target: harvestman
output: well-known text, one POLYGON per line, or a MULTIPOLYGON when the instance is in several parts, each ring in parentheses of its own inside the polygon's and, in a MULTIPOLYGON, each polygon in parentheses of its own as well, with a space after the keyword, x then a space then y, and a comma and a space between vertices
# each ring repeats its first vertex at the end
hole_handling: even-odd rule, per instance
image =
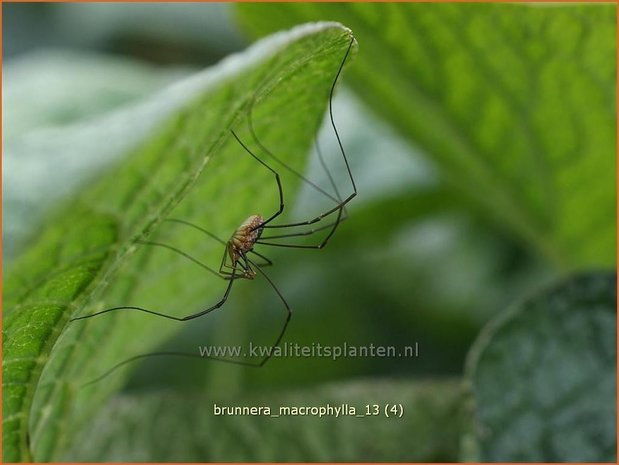
POLYGON ((175 352, 158 352, 134 356, 121 362, 103 375, 87 384, 95 383, 121 366, 138 359, 158 355, 177 355, 212 359, 245 366, 262 367, 268 362, 284 336, 292 315, 292 310, 283 295, 262 268, 274 264, 266 257, 253 249, 258 246, 264 246, 305 249, 320 249, 324 247, 347 215, 346 206, 357 194, 355 182, 333 117, 332 102, 335 87, 355 40, 352 36, 351 40, 332 83, 329 95, 329 116, 352 187, 352 193, 343 200, 328 169, 318 146, 317 151, 320 163, 336 196, 333 196, 279 159, 260 142, 253 128, 250 109, 248 119, 249 129, 253 139, 262 151, 284 168, 336 203, 333 207, 309 220, 283 224, 271 224, 284 212, 285 206, 284 195, 279 173, 250 150, 232 130, 232 135, 247 153, 273 174, 278 189, 279 205, 278 210, 266 219, 259 215, 251 215, 235 230, 230 239, 226 242, 201 227, 180 219, 168 219, 164 220, 189 226, 198 230, 224 245, 225 249, 219 269, 215 270, 180 250, 166 244, 149 241, 140 241, 141 244, 163 247, 180 254, 220 278, 229 281, 221 299, 213 305, 196 313, 182 317, 178 317, 135 306, 119 306, 106 309, 92 314, 72 318, 70 321, 82 320, 118 310, 134 310, 177 321, 188 321, 205 315, 223 306, 228 298, 235 281, 239 279, 252 280, 259 274, 266 279, 284 305, 286 312, 286 319, 275 341, 266 355, 260 362, 254 363, 246 361, 175 352), (280 239, 309 235, 331 228, 320 243, 313 245, 295 244, 276 242, 280 239), (264 231, 313 225, 334 214, 338 215, 334 221, 326 225, 303 231, 267 236, 263 236, 264 231), (263 261, 258 263, 254 257, 259 257, 263 261))

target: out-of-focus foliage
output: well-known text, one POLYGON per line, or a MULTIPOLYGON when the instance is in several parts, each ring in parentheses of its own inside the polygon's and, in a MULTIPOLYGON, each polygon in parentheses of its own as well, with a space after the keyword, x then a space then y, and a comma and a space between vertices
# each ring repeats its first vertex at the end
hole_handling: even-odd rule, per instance
POLYGON ((181 4, 153 3, 146 8, 138 4, 121 5, 100 3, 87 4, 58 2, 49 5, 23 4, 7 4, 3 10, 3 58, 11 59, 33 50, 54 48, 102 52, 119 56, 123 55, 160 64, 212 64, 230 53, 242 48, 244 41, 232 22, 230 9, 224 3, 185 3, 181 4))
POLYGON ((392 379, 329 384, 290 392, 273 392, 249 393, 241 398, 217 398, 209 394, 195 393, 186 398, 170 391, 147 393, 140 397, 123 395, 116 398, 84 435, 97 440, 76 442, 67 456, 96 461, 105 456, 108 460, 185 462, 192 461, 232 461, 323 462, 340 461, 344 462, 379 461, 387 457, 402 461, 447 461, 457 456, 463 419, 462 394, 455 381, 412 382, 392 379), (214 402, 220 407, 243 406, 271 407, 272 413, 279 413, 279 406, 314 407, 340 409, 341 416, 293 416, 274 418, 263 416, 213 416, 214 402), (382 412, 387 404, 393 405, 394 400, 404 405, 406 421, 396 416, 387 419, 382 412), (379 404, 381 415, 358 418, 352 415, 352 407, 356 414, 364 414, 371 399, 370 410, 379 404), (417 444, 413 449, 402 446, 408 443, 417 444), (172 429, 175 433, 173 441, 170 436, 172 429))

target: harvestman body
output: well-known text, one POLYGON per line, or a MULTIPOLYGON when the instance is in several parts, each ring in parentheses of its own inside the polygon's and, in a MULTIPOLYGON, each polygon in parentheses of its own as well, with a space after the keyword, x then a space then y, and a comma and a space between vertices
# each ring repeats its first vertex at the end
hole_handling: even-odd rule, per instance
POLYGON ((339 224, 347 217, 346 206, 357 194, 356 185, 333 118, 332 101, 335 86, 355 40, 352 36, 350 42, 332 83, 329 95, 329 113, 331 125, 334 131, 353 191, 347 198, 342 199, 319 149, 317 154, 334 192, 333 196, 279 159, 260 142, 254 130, 250 110, 248 118, 249 129, 253 139, 264 153, 287 170, 333 201, 336 205, 310 220, 284 224, 270 224, 284 212, 285 202, 279 173, 250 150, 233 131, 230 132, 243 149, 253 158, 272 173, 277 185, 279 197, 279 206, 276 212, 266 219, 259 214, 250 215, 234 232, 228 241, 224 241, 208 231, 192 223, 179 219, 166 219, 165 221, 176 222, 196 229, 226 246, 219 270, 214 269, 175 247, 161 243, 149 241, 138 241, 142 244, 167 248, 185 257, 221 279, 228 281, 223 297, 215 304, 201 311, 182 317, 178 317, 135 306, 120 306, 106 309, 92 314, 72 318, 71 321, 82 320, 118 310, 134 310, 177 321, 186 321, 197 318, 218 309, 226 302, 234 282, 239 279, 254 280, 258 274, 264 277, 276 293, 283 304, 287 313, 284 323, 268 354, 259 363, 176 352, 158 352, 134 356, 118 364, 98 378, 86 384, 98 381, 125 364, 141 358, 164 355, 183 356, 213 359, 235 364, 256 367, 262 367, 271 357, 275 348, 279 346, 292 315, 291 308, 282 294, 262 268, 273 264, 268 258, 253 249, 259 245, 289 248, 310 249, 320 249, 324 247, 335 232, 339 224), (315 224, 336 213, 336 219, 329 224, 308 230, 263 237, 264 230, 293 228, 315 224), (312 245, 285 243, 278 242, 279 239, 308 236, 327 229, 331 229, 320 243, 312 245), (263 261, 259 264, 249 256, 258 256, 263 261))
MULTIPOLYGON (((249 217, 239 226, 227 243, 226 249, 229 257, 232 262, 232 267, 236 267, 239 260, 246 254, 252 251, 256 242, 261 236, 263 229, 262 225, 264 221, 261 215, 257 214, 249 217)), ((253 270, 249 269, 245 271, 244 277, 248 279, 254 279, 256 274, 253 270)))

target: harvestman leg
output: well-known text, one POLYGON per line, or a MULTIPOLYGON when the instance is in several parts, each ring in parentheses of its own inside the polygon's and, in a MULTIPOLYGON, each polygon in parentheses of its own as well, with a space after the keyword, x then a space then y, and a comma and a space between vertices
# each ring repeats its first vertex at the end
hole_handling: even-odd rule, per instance
MULTIPOLYGON (((240 360, 229 359, 218 357, 208 356, 204 356, 200 354, 168 351, 166 352, 156 352, 137 355, 129 358, 119 363, 98 377, 82 385, 82 387, 93 384, 105 378, 118 369, 125 365, 141 359, 159 356, 176 356, 214 360, 227 363, 250 367, 259 368, 263 366, 272 358, 275 348, 278 347, 282 340, 292 316, 292 311, 289 305, 279 290, 265 272, 261 270, 261 266, 251 260, 244 254, 242 257, 246 263, 246 267, 250 269, 250 265, 254 265, 255 269, 263 276, 274 290, 284 305, 286 312, 286 318, 282 327, 268 353, 260 362, 256 363, 240 360)), ((271 263, 269 259, 261 255, 256 253, 257 255, 271 263)), ((203 311, 195 317, 205 314, 203 311)), ((227 292, 231 286, 232 281, 231 279, 227 292)))
MULTIPOLYGON (((331 199, 339 205, 342 203, 342 198, 331 174, 327 167, 318 142, 317 139, 315 143, 319 160, 322 167, 329 180, 329 182, 335 193, 335 198, 317 186, 295 170, 284 164, 289 170, 302 179, 308 182, 316 189, 331 199)), ((344 221, 349 217, 345 206, 342 206, 342 214, 338 221, 333 222, 323 226, 306 231, 270 236, 261 236, 261 241, 267 240, 283 238, 295 237, 311 235, 317 232, 327 229, 344 221)), ((278 162, 282 163, 279 159, 275 158, 278 162)))
MULTIPOLYGON (((238 265, 246 272, 252 269, 250 264, 254 266, 259 273, 263 275, 275 291, 285 307, 287 314, 285 322, 268 354, 258 364, 237 360, 221 359, 214 357, 205 357, 241 365, 259 367, 263 366, 272 356, 275 348, 279 346, 284 335, 292 315, 292 311, 282 294, 261 267, 272 265, 272 261, 257 252, 249 251, 265 260, 266 264, 257 264, 244 255, 245 267, 240 261, 231 266, 227 265, 225 252, 219 273, 179 249, 160 243, 143 241, 143 244, 161 246, 178 253, 211 272, 229 281, 223 296, 216 304, 202 311, 183 317, 176 317, 134 306, 126 306, 110 308, 90 315, 74 318, 69 321, 80 320, 116 310, 125 309, 132 309, 178 321, 185 321, 202 316, 221 307, 226 302, 235 279, 244 277, 236 275, 238 265), (223 272, 224 265, 232 269, 231 273, 223 272)), ((337 197, 338 205, 310 220, 281 225, 268 225, 284 212, 284 200, 283 191, 279 174, 254 154, 249 149, 232 130, 231 132, 240 145, 257 161, 274 174, 277 185, 280 203, 278 210, 258 227, 263 228, 282 228, 314 224, 338 210, 337 219, 334 223, 308 231, 286 235, 273 236, 272 238, 300 236, 309 235, 332 226, 334 227, 320 245, 312 246, 304 246, 258 242, 264 245, 301 248, 322 248, 333 234, 342 219, 342 211, 346 215, 345 205, 357 195, 356 185, 333 118, 332 101, 335 86, 355 39, 351 41, 331 87, 329 98, 329 111, 331 124, 335 132, 339 147, 343 157, 354 192, 342 201, 340 195, 319 151, 320 161, 328 176, 337 197)), ((125 364, 141 358, 159 355, 168 355, 197 356, 189 354, 173 352, 162 352, 139 355, 126 360, 117 365, 100 377, 86 384, 98 381, 125 364)), ((249 119, 251 132, 258 145, 276 161, 283 163, 264 147, 257 138, 254 131, 250 113, 249 119)), ((197 226, 182 220, 168 219, 176 222, 189 225, 205 233, 223 244, 224 242, 209 232, 197 226)), ((333 197, 291 168, 284 165, 291 171, 317 189, 335 201, 333 197)))
MULTIPOLYGON (((353 193, 349 195, 346 199, 342 201, 336 188, 336 193, 339 203, 330 209, 309 220, 279 225, 272 225, 268 224, 275 218, 271 218, 262 223, 259 227, 268 228, 282 228, 300 226, 313 224, 338 211, 338 216, 336 221, 332 225, 332 229, 320 245, 309 246, 286 244, 278 244, 258 241, 259 244, 295 248, 307 248, 318 249, 324 247, 335 231, 341 221, 342 211, 345 207, 357 194, 356 186, 348 161, 346 157, 340 137, 334 122, 332 104, 333 95, 336 83, 342 70, 355 39, 351 39, 351 41, 334 80, 330 90, 329 101, 329 110, 330 120, 340 148, 353 189, 353 193)), ((256 136, 250 114, 249 121, 252 136, 263 151, 291 171, 304 179, 306 179, 291 168, 284 164, 263 145, 256 136)), ((326 195, 334 200, 332 196, 328 194, 314 184, 307 180, 312 185, 326 195)), ((322 164, 325 168, 324 161, 320 155, 322 164)), ((329 172, 330 181, 334 184, 332 178, 329 172)))
MULTIPOLYGON (((343 202, 334 198, 316 185, 290 167, 284 164, 289 170, 335 201, 339 201, 340 203, 327 212, 323 213, 318 217, 312 220, 286 225, 276 225, 268 226, 268 223, 283 213, 284 209, 284 204, 283 191, 279 174, 268 165, 261 160, 253 153, 249 149, 238 137, 233 131, 234 136, 244 149, 253 157, 275 174, 275 178, 280 196, 280 207, 277 212, 254 229, 263 228, 277 228, 290 227, 313 224, 319 221, 324 217, 338 211, 338 216, 336 221, 326 226, 306 233, 300 234, 294 233, 289 236, 276 236, 279 237, 286 237, 311 234, 331 226, 333 228, 319 246, 299 246, 296 248, 323 248, 334 233, 341 220, 342 214, 342 210, 345 210, 345 205, 357 194, 353 179, 354 193, 343 202)), ((261 148, 274 159, 280 161, 268 149, 261 144, 251 129, 254 138, 261 148)), ((272 245, 278 245, 259 241, 255 244, 272 245)), ((330 173, 328 173, 330 181, 333 182, 330 173)), ((289 245, 291 248, 296 246, 289 245)), ((324 160, 322 162, 324 167, 324 160)))
MULTIPOLYGON (((339 203, 336 207, 338 210, 338 215, 336 221, 323 226, 306 231, 270 236, 262 236, 260 241, 255 242, 258 244, 279 247, 314 249, 319 249, 323 248, 334 233, 339 224, 348 218, 346 207, 346 202, 343 202, 339 192, 331 174, 326 165, 324 158, 317 142, 316 143, 317 151, 320 162, 323 169, 327 175, 331 186, 334 190, 337 200, 339 203), (307 236, 329 228, 333 228, 320 244, 314 245, 307 245, 285 244, 266 242, 264 240, 268 240, 293 237, 307 236)), ((336 201, 333 197, 326 193, 324 194, 336 201)), ((355 187, 353 180, 353 188, 355 187)), ((323 215, 327 216, 329 213, 323 215)), ((320 189, 323 193, 325 192, 320 189)))
POLYGON ((182 256, 196 264, 205 269, 214 275, 222 279, 226 278, 223 276, 214 269, 205 264, 183 251, 175 247, 162 243, 151 241, 139 241, 137 242, 144 245, 155 246, 165 248, 177 253, 182 256))
POLYGON ((240 145, 244 148, 247 153, 249 154, 263 166, 273 173, 277 184, 279 196, 279 202, 280 202, 278 210, 266 220, 261 224, 265 224, 273 220, 283 213, 285 207, 284 204, 284 200, 283 191, 279 174, 271 167, 263 161, 250 150, 240 139, 233 130, 230 131, 240 145))
POLYGON ((292 316, 292 310, 283 295, 266 273, 262 270, 260 266, 245 255, 242 255, 242 259, 246 262, 246 266, 251 269, 250 265, 253 265, 258 272, 264 277, 278 296, 285 307, 286 313, 286 318, 282 327, 275 341, 270 348, 268 353, 260 362, 256 363, 246 361, 207 356, 197 355, 197 357, 210 359, 228 363, 257 368, 264 366, 272 357, 276 348, 278 347, 282 340, 292 316))
MULTIPOLYGON (((256 94, 254 94, 249 107, 248 118, 248 127, 252 137, 261 150, 274 160, 284 168, 295 175, 316 190, 332 200, 337 204, 342 203, 341 198, 330 173, 326 167, 317 141, 316 144, 320 161, 328 177, 330 182, 336 193, 337 199, 310 180, 305 176, 283 162, 268 149, 258 138, 254 129, 252 111, 256 98, 256 94)), ((331 123, 334 129, 335 133, 339 136, 334 124, 332 114, 332 100, 335 86, 344 64, 347 58, 355 38, 351 38, 351 41, 340 66, 330 90, 329 107, 331 118, 331 123)), ((342 143, 340 143, 340 148, 343 153, 342 143)), ((354 180, 353 185, 354 188, 354 180)))
MULTIPOLYGON (((290 233, 272 236, 262 236, 260 240, 267 239, 267 240, 292 237, 306 236, 311 235, 329 228, 338 223, 335 221, 326 225, 316 228, 310 230, 293 233, 290 233)), ((342 217, 339 222, 341 223, 347 219, 347 217, 344 217, 344 212, 343 210, 342 217)), ((261 244, 264 242, 256 242, 261 244)))
MULTIPOLYGON (((240 139, 234 131, 230 131, 242 147, 254 158, 274 174, 279 193, 280 203, 279 209, 269 218, 258 227, 271 228, 289 227, 314 223, 326 216, 338 211, 337 220, 325 227, 316 229, 302 234, 293 233, 291 236, 302 235, 308 235, 331 226, 333 227, 321 244, 314 246, 303 246, 287 245, 288 247, 305 248, 323 248, 334 233, 337 227, 342 220, 342 211, 345 210, 345 206, 357 193, 353 178, 349 168, 348 169, 351 180, 353 184, 354 193, 349 196, 345 201, 340 203, 329 211, 322 214, 313 220, 290 225, 283 225, 263 226, 265 225, 283 213, 285 206, 283 191, 279 174, 272 168, 253 153, 240 139)), ((279 245, 266 242, 256 241, 257 244, 280 246, 279 245)), ((330 173, 328 173, 330 181, 333 183, 330 173)), ((324 167, 325 165, 321 155, 320 155, 324 167)), ((321 192, 325 191, 316 186, 321 192)), ((289 169, 297 174, 295 170, 289 169)), ((333 197, 325 193, 328 196, 333 199, 333 197)), ((299 175, 304 179, 305 177, 299 175)), ((348 168, 348 162, 346 164, 348 168)))
MULTIPOLYGON (((223 245, 226 245, 226 242, 214 234, 207 230, 197 225, 187 221, 179 219, 170 218, 163 220, 166 221, 173 222, 189 226, 201 232, 206 234, 223 245)), ((274 263, 268 258, 261 254, 253 250, 248 252, 253 254, 265 260, 264 264, 260 263, 257 265, 262 266, 270 266, 274 263)), ((196 262, 200 265, 203 265, 197 261, 187 254, 177 249, 168 246, 164 244, 160 244, 167 248, 179 253, 192 261, 196 262)), ((217 274, 217 272, 213 269, 204 265, 204 267, 209 268, 209 271, 213 272, 217 274)), ((231 273, 225 273, 229 275, 231 273)))
POLYGON ((226 242, 212 233, 205 229, 190 222, 181 219, 167 218, 162 221, 174 222, 192 227, 206 234, 223 245, 226 245, 226 242))
POLYGON ((244 256, 244 259, 250 264, 254 265, 257 271, 265 278, 276 293, 285 307, 286 313, 286 318, 282 327, 274 343, 268 353, 259 363, 255 364, 248 362, 243 363, 244 365, 249 366, 260 367, 264 366, 273 355, 274 351, 279 345, 285 333, 292 316, 292 310, 284 297, 277 287, 264 271, 250 259, 244 256))
POLYGON ((251 253, 259 257, 264 260, 264 263, 254 263, 259 267, 273 266, 273 262, 267 257, 259 253, 252 250, 248 252, 251 253))
MULTIPOLYGON (((328 177, 330 183, 335 192, 336 197, 334 197, 321 188, 305 176, 283 162, 271 152, 260 141, 255 133, 250 112, 249 121, 249 125, 250 131, 254 140, 261 149, 263 151, 274 160, 316 190, 335 202, 336 206, 331 210, 323 214, 320 219, 333 213, 337 210, 342 210, 342 216, 338 215, 338 220, 327 225, 307 231, 273 236, 262 236, 262 239, 272 239, 311 235, 315 233, 329 228, 334 227, 333 233, 329 234, 326 239, 320 247, 311 247, 314 248, 322 248, 333 234, 338 225, 348 217, 346 208, 346 204, 353 198, 356 193, 344 202, 341 197, 331 174, 326 166, 325 162, 317 141, 316 144, 318 154, 321 165, 328 177)), ((294 225, 269 226, 265 227, 291 227, 305 225, 306 222, 294 225)), ((272 245, 268 243, 264 245, 272 245)))
MULTIPOLYGON (((312 246, 301 246, 289 244, 279 244, 257 241, 256 244, 301 248, 322 248, 334 233, 337 227, 347 216, 345 205, 357 195, 356 186, 333 118, 332 105, 332 99, 335 86, 344 64, 352 46, 354 39, 352 39, 332 85, 330 92, 329 107, 330 118, 348 173, 353 189, 353 193, 343 201, 332 177, 326 166, 323 156, 317 143, 317 148, 320 162, 329 179, 330 183, 334 190, 337 200, 296 171, 284 164, 265 147, 260 142, 256 136, 251 119, 251 111, 249 116, 250 132, 262 150, 288 169, 333 200, 339 202, 336 206, 312 219, 307 221, 282 225, 268 225, 278 214, 264 222, 260 227, 269 228, 281 228, 313 224, 338 210, 337 220, 327 225, 307 231, 268 237, 264 239, 272 239, 297 236, 305 236, 332 227, 330 232, 320 245, 312 246), (346 216, 342 219, 343 212, 346 216)), ((286 308, 287 314, 285 322, 269 352, 258 364, 242 361, 220 360, 247 366, 261 367, 272 357, 275 348, 279 346, 284 335, 292 315, 292 311, 287 302, 279 290, 267 275, 253 262, 244 256, 245 260, 251 264, 255 265, 257 270, 264 276, 276 293, 286 308)), ((281 183, 277 175, 278 187, 281 193, 281 183)))
POLYGON ((186 321, 194 319, 209 313, 221 307, 226 302, 233 284, 236 279, 239 279, 233 271, 231 278, 230 278, 223 297, 215 304, 207 308, 196 313, 181 317, 177 317, 170 315, 135 306, 122 306, 114 307, 91 314, 73 318, 70 321, 82 320, 113 311, 125 309, 130 310, 135 310, 169 319, 177 321, 186 321))
POLYGON ((242 279, 242 275, 237 274, 238 269, 234 266, 231 273, 219 273, 180 250, 174 247, 159 243, 153 242, 144 242, 145 245, 152 245, 161 246, 178 253, 223 279, 228 280, 228 284, 222 297, 217 303, 201 311, 182 317, 178 317, 150 310, 142 307, 134 306, 119 306, 110 308, 87 315, 71 318, 69 322, 86 319, 110 312, 120 310, 134 310, 177 321, 186 321, 194 319, 209 313, 223 306, 229 295, 233 284, 236 279, 242 279))

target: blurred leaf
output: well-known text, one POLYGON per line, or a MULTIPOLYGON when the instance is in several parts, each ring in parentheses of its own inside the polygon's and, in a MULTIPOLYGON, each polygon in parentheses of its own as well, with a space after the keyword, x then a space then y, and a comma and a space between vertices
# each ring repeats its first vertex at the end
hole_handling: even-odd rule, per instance
MULTIPOLYGON (((3 356, 4 461, 46 461, 58 456, 75 437, 83 422, 123 380, 118 375, 84 389, 80 386, 135 352, 144 353, 180 327, 142 314, 124 312, 69 324, 69 317, 117 305, 137 305, 183 316, 215 302, 226 283, 215 279, 195 281, 196 265, 163 249, 139 245, 139 241, 149 236, 193 253, 207 263, 217 263, 221 256, 221 245, 192 230, 161 222, 169 215, 207 226, 214 233, 226 237, 251 212, 277 210, 277 193, 271 173, 260 169, 229 134, 233 127, 250 146, 256 145, 247 134, 247 111, 251 111, 257 133, 264 144, 298 169, 319 125, 335 73, 350 42, 350 31, 335 23, 320 23, 298 28, 263 41, 250 50, 161 93, 150 105, 150 115, 142 110, 139 135, 150 125, 151 131, 126 161, 107 173, 99 173, 75 200, 51 217, 34 243, 5 274, 3 356), (206 166, 206 177, 199 177, 206 166)), ((135 139, 133 124, 125 126, 125 134, 135 139)), ((297 180, 286 183, 288 200, 297 180)))
POLYGON ((116 397, 105 406, 104 414, 86 430, 65 459, 71 461, 146 461, 185 462, 256 461, 260 462, 403 461, 456 461, 463 419, 460 384, 452 381, 410 382, 383 380, 336 384, 292 392, 284 392, 219 399, 205 394, 179 395, 178 391, 158 391, 133 397, 126 395, 116 397), (214 406, 269 406, 273 415, 279 413, 279 407, 340 407, 344 405, 355 408, 357 414, 364 414, 368 403, 380 405, 381 416, 361 418, 345 416, 282 416, 278 418, 255 416, 214 416, 214 406), (402 404, 404 410, 401 418, 387 418, 384 414, 384 405, 402 404))
POLYGON ((527 461, 546 462, 582 461, 587 462, 616 462, 616 273, 592 273, 571 277, 514 307, 486 329, 469 355, 467 374, 474 401, 475 430, 479 453, 475 460, 495 462, 527 461))
POLYGON ((350 75, 350 83, 373 108, 440 163, 446 177, 493 216, 494 220, 532 243, 553 262, 568 268, 587 265, 607 265, 615 263, 615 128, 616 36, 615 5, 570 5, 560 6, 504 5, 340 3, 256 4, 237 4, 241 24, 255 36, 300 22, 329 19, 343 21, 355 30, 362 47, 357 65, 350 75))
POLYGON ((144 137, 140 129, 146 124, 151 131, 156 119, 144 115, 152 114, 153 108, 145 104, 144 112, 132 104, 188 74, 188 70, 160 69, 130 60, 103 55, 47 50, 8 61, 3 68, 3 191, 2 200, 4 213, 3 242, 3 258, 5 263, 11 260, 32 234, 44 214, 61 200, 73 194, 88 176, 99 171, 127 152, 136 141, 144 137), (128 125, 134 130, 127 134, 128 125))
POLYGON ((6 120, 3 128, 6 132, 3 143, 11 142, 25 133, 38 128, 63 125, 97 115, 144 97, 187 74, 187 70, 175 69, 161 69, 131 60, 100 54, 90 54, 71 51, 61 51, 52 49, 29 54, 6 62, 3 77, 5 87, 3 105, 6 120))

